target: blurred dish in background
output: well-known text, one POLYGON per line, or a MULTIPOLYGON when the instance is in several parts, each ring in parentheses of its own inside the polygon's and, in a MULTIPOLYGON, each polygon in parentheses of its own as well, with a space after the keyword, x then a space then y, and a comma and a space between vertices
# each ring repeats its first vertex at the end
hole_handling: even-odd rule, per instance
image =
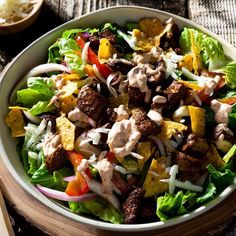
POLYGON ((37 18, 39 14, 43 1, 44 0, 0 0, 0 34, 16 33, 26 28, 32 24, 37 18))

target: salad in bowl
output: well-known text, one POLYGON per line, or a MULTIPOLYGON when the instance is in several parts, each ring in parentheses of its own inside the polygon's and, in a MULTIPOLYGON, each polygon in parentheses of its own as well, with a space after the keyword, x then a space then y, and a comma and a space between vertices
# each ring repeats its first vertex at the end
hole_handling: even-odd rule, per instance
POLYGON ((43 194, 59 202, 76 214, 84 215, 116 224, 137 224, 161 221, 165 221, 190 212, 216 198, 222 191, 233 183, 235 176, 234 168, 236 120, 236 62, 229 59, 224 53, 222 45, 215 39, 195 29, 187 27, 180 29, 173 18, 162 21, 156 17, 146 17, 134 22, 127 22, 123 26, 109 21, 95 28, 75 28, 67 30, 49 47, 47 63, 36 66, 27 73, 11 94, 9 110, 5 117, 5 123, 10 128, 12 137, 19 139, 17 149, 25 171, 30 178, 30 182, 43 194))

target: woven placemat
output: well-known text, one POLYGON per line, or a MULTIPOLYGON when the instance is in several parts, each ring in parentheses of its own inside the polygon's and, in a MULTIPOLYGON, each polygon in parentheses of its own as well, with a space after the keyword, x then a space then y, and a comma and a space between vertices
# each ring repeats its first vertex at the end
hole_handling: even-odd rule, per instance
POLYGON ((189 0, 188 5, 189 18, 219 35, 233 45, 236 46, 236 0, 189 0))

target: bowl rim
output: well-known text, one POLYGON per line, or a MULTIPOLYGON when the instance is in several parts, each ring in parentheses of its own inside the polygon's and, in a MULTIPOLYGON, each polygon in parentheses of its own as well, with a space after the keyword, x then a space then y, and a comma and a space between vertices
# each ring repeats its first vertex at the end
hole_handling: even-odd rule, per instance
POLYGON ((33 8, 26 17, 22 18, 22 19, 15 22, 9 23, 0 24, 0 28, 4 29, 12 27, 16 27, 27 21, 37 13, 40 9, 41 8, 44 1, 45 0, 36 0, 38 1, 34 3, 33 8))
MULTIPOLYGON (((39 192, 33 191, 31 187, 35 187, 28 184, 24 181, 22 179, 8 158, 8 156, 4 148, 1 133, 0 136, 0 157, 17 183, 30 195, 36 199, 42 204, 59 214, 68 218, 76 222, 83 224, 87 226, 91 226, 96 228, 110 231, 133 232, 149 231, 154 230, 162 229, 173 226, 177 224, 183 223, 196 217, 206 212, 215 207, 233 192, 236 188, 236 177, 234 183, 229 186, 219 195, 215 199, 191 212, 181 216, 176 217, 167 221, 163 222, 162 221, 149 223, 139 224, 133 224, 129 225, 125 224, 114 224, 97 220, 91 219, 87 217, 81 216, 71 212, 68 208, 64 207, 52 200, 51 200, 39 192)), ((4 69, 0 75, 0 86, 2 86, 2 82, 4 77, 15 61, 30 49, 32 45, 37 45, 43 38, 48 36, 54 32, 58 31, 66 26, 91 16, 92 15, 97 14, 97 12, 102 12, 109 11, 115 9, 119 9, 136 8, 140 10, 144 10, 149 11, 153 13, 159 13, 163 14, 168 17, 173 17, 173 18, 199 29, 203 32, 211 35, 229 48, 235 49, 232 45, 214 33, 192 21, 174 14, 159 10, 145 7, 137 6, 122 5, 118 6, 114 6, 97 10, 71 20, 62 24, 46 33, 33 42, 28 46, 13 59, 4 69)))

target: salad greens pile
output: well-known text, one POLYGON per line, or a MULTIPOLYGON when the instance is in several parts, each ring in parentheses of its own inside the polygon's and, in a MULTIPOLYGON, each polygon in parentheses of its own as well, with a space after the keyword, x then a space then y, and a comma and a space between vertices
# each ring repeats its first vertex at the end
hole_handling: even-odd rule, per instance
POLYGON ((215 39, 195 29, 187 28, 180 30, 172 18, 162 22, 157 18, 144 18, 136 22, 127 22, 123 27, 109 22, 96 28, 76 29, 66 30, 48 50, 48 62, 32 69, 28 74, 27 83, 16 92, 16 98, 9 107, 9 112, 4 119, 11 132, 12 136, 20 141, 17 147, 25 171, 39 191, 48 197, 59 201, 74 213, 96 218, 116 224, 134 224, 167 220, 190 212, 216 198, 224 189, 233 184, 235 177, 236 131, 236 61, 232 61, 224 52, 222 45, 215 39))

